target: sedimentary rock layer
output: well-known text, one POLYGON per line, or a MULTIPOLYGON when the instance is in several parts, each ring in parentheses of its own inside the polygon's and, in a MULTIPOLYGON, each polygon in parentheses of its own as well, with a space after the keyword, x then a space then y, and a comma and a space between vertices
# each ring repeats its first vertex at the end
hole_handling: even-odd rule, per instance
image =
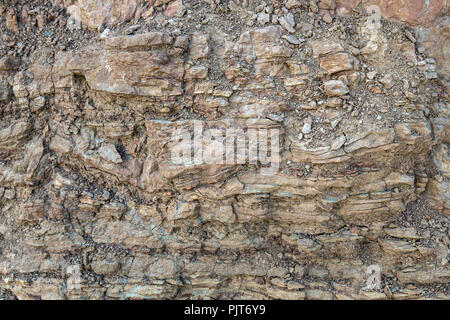
POLYGON ((449 174, 448 27, 447 2, 438 0, 405 2, 324 0, 248 1, 76 1, 11 1, 0 2, 2 39, 0 46, 0 296, 4 298, 35 299, 384 299, 449 298, 449 174), (214 161, 206 152, 224 148, 226 140, 200 140, 200 147, 193 142, 200 126, 203 134, 214 129, 242 146, 247 155, 244 161, 224 162, 214 161), (270 160, 276 171, 266 176, 260 172, 271 165, 247 157, 255 148, 248 135, 253 132, 276 133, 270 160), (193 156, 190 163, 179 163, 173 159, 173 151, 186 147, 193 156), (381 283, 376 287, 367 286, 374 266, 381 272, 381 283), (192 144, 179 145, 180 133, 188 131, 192 144), (379 25, 373 12, 365 10, 371 5, 380 9, 379 25))

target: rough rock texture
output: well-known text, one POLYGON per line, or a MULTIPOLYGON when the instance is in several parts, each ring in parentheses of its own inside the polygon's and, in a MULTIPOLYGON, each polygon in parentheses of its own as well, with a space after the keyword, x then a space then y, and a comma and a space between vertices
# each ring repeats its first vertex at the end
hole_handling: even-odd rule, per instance
POLYGON ((207 1, 166 0, 28 1, 2 0, 0 57, 0 297, 26 299, 208 299, 449 299, 449 226, 450 204, 448 20, 447 0, 386 1, 325 0, 207 1), (194 163, 184 166, 172 162, 173 134, 194 127, 194 119, 206 128, 236 128, 279 129, 280 169, 276 175, 260 175, 260 163, 234 164, 194 163), (378 30, 368 28, 367 5, 378 4, 383 16, 378 30), (381 266, 381 289, 365 289, 372 265, 381 266), (68 286, 68 268, 80 267, 80 286, 68 286))

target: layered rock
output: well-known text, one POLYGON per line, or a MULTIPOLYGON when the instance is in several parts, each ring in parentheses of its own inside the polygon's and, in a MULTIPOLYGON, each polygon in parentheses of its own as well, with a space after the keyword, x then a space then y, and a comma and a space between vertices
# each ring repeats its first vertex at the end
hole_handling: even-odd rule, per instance
MULTIPOLYGON (((383 299, 448 298, 449 269, 448 215, 450 208, 448 194, 448 93, 442 78, 429 76, 432 59, 419 51, 404 25, 389 22, 377 35, 367 33, 364 18, 353 14, 334 20, 331 25, 310 13, 323 14, 359 6, 359 1, 283 1, 285 10, 279 5, 250 3, 202 6, 179 1, 154 1, 142 8, 138 2, 94 1, 84 5, 79 16, 83 25, 95 30, 126 22, 143 24, 138 28, 124 24, 73 49, 37 48, 34 55, 5 54, 0 60, 0 212, 0 296, 24 299, 170 299, 383 299), (383 276, 379 287, 368 287, 368 271, 378 268, 383 276), (255 25, 261 12, 272 17, 268 25, 255 25), (271 137, 264 148, 254 132, 271 137), (217 9, 239 27, 231 30, 217 9), (138 19, 144 13, 166 24, 138 19), (73 270, 79 271, 75 286, 71 285, 73 270), (195 17, 214 17, 200 25, 195 17), (240 20, 254 11, 255 17, 244 23, 240 20), (270 150, 264 159, 250 156, 270 150)), ((428 23, 444 5, 433 0, 425 7, 412 2, 405 12, 378 2, 386 16, 412 23, 428 23)), ((439 39, 431 25, 426 39, 439 39)), ((445 59, 444 48, 436 59, 445 59)), ((448 75, 438 62, 440 74, 448 75)))

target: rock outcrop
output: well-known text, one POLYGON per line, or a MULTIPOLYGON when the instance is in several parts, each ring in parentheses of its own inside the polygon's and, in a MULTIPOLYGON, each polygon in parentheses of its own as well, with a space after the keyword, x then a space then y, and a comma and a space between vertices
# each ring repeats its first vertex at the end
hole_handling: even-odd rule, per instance
POLYGON ((0 53, 0 298, 32 299, 386 299, 449 298, 449 181, 448 20, 446 0, 397 2, 385 1, 193 1, 77 1, 53 1, 46 6, 13 0, 14 8, 1 7, 0 27, 4 32, 0 53), (369 27, 366 6, 377 4, 383 17, 379 29, 369 27), (266 150, 251 138, 252 132, 272 136, 266 150), (374 268, 381 273, 381 283, 371 288, 368 281, 374 268), (225 132, 233 145, 232 152, 216 155, 226 145, 225 132), (250 156, 270 149, 270 157, 255 159, 250 156), (183 162, 176 162, 174 151, 187 155, 183 162), (239 146, 246 151, 240 159, 239 146))

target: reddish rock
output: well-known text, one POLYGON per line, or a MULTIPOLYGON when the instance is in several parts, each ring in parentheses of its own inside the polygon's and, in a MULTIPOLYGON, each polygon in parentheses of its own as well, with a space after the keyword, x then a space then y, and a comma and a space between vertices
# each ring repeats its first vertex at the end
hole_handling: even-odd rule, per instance
POLYGON ((326 70, 329 74, 333 74, 341 71, 352 70, 352 60, 349 54, 345 53, 342 47, 339 43, 335 43, 327 41, 314 41, 310 44, 313 50, 313 54, 315 58, 318 58, 319 62, 321 68, 326 70))
POLYGON ((337 0, 336 3, 337 14, 344 15, 351 14, 353 9, 355 8, 360 4, 361 0, 337 0))
POLYGON ((385 18, 397 20, 414 26, 417 25, 424 25, 432 22, 443 8, 445 1, 443 0, 409 0, 403 1, 381 0, 370 0, 366 6, 373 5, 379 6, 382 14, 385 18))

